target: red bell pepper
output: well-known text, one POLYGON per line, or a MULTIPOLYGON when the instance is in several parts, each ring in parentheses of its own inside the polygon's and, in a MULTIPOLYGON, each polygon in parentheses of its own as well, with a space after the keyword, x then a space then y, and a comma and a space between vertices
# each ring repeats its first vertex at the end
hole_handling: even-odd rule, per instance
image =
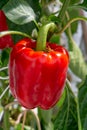
MULTIPOLYGON (((7 35, 0 38, 0 49, 3 49, 7 47, 12 47, 13 45, 13 41, 11 35, 7 35)), ((8 29, 8 25, 7 24, 5 15, 3 11, 1 9, 0 11, 0 32, 3 31, 7 31, 8 29)))
POLYGON ((36 46, 36 42, 30 39, 26 38, 24 38, 15 45, 12 50, 10 55, 9 66, 10 86, 11 91, 15 98, 17 98, 20 104, 29 109, 37 107, 41 107, 43 109, 48 109, 55 105, 55 104, 60 98, 64 88, 64 84, 66 79, 67 72, 69 61, 69 56, 67 50, 63 47, 59 45, 52 43, 54 44, 47 43, 46 51, 35 51, 36 46))

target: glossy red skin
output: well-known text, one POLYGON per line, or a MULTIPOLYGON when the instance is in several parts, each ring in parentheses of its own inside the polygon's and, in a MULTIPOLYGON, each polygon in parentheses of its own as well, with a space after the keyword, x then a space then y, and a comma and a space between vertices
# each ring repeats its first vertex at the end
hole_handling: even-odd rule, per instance
POLYGON ((25 107, 29 109, 31 109, 36 107, 40 107, 43 109, 48 109, 55 105, 55 103, 59 100, 61 95, 64 88, 64 84, 66 79, 67 72, 69 61, 69 56, 67 51, 61 46, 54 44, 47 43, 48 49, 49 47, 51 48, 49 52, 39 51, 35 51, 34 49, 36 45, 36 42, 31 40, 27 38, 25 38, 17 43, 14 47, 10 55, 9 66, 10 85, 10 87, 11 91, 15 98, 17 98, 20 103, 25 107))
MULTIPOLYGON (((8 47, 12 47, 13 45, 13 41, 11 35, 7 35, 0 38, 0 49, 3 49, 8 47)), ((7 24, 5 15, 3 11, 1 9, 0 11, 0 32, 3 31, 7 31, 8 29, 8 25, 7 24)))

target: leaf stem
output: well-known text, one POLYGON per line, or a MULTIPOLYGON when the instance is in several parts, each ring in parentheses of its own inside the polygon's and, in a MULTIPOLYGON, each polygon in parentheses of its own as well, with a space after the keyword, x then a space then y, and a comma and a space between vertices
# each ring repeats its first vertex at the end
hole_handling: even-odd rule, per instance
POLYGON ((2 37, 9 34, 22 35, 22 36, 30 38, 31 37, 27 34, 23 32, 17 31, 4 31, 0 32, 0 37, 2 37))
POLYGON ((64 2, 61 9, 59 14, 58 17, 62 22, 63 20, 64 19, 67 8, 70 2, 70 0, 64 0, 64 2))
POLYGON ((14 101, 10 103, 5 106, 5 109, 7 109, 11 106, 19 103, 17 102, 19 101, 14 101))
POLYGON ((0 76, 0 80, 8 80, 9 78, 9 76, 3 77, 0 76))
POLYGON ((78 98, 76 98, 77 110, 78 122, 78 130, 82 130, 82 128, 80 116, 79 107, 78 98))
POLYGON ((39 28, 38 24, 36 20, 33 20, 33 21, 36 26, 38 30, 39 28))
POLYGON ((22 130, 24 130, 25 121, 26 121, 27 110, 25 110, 24 113, 22 126, 22 130))
POLYGON ((72 19, 68 21, 66 25, 65 25, 63 29, 60 30, 57 34, 59 35, 65 31, 73 22, 80 20, 87 21, 87 18, 83 17, 78 17, 73 19, 72 19))
POLYGON ((8 69, 8 66, 0 68, 0 72, 1 71, 8 69))
POLYGON ((75 98, 75 95, 73 91, 71 89, 71 85, 68 79, 66 79, 66 84, 72 94, 72 96, 73 94, 75 98))
POLYGON ((7 86, 3 93, 0 95, 0 101, 1 99, 8 90, 9 88, 9 86, 7 86))
POLYGON ((67 96, 67 100, 68 104, 67 106, 67 110, 66 114, 67 112, 66 117, 66 122, 64 126, 65 130, 66 129, 67 123, 69 116, 69 110, 70 104, 70 100, 68 92, 68 89, 66 87, 67 96))
POLYGON ((36 119, 38 130, 41 130, 41 127, 39 117, 38 117, 36 113, 35 115, 35 112, 33 110, 29 111, 33 114, 36 119))
POLYGON ((4 112, 4 122, 3 120, 4 126, 4 130, 9 130, 10 129, 9 118, 9 111, 5 109, 4 112))

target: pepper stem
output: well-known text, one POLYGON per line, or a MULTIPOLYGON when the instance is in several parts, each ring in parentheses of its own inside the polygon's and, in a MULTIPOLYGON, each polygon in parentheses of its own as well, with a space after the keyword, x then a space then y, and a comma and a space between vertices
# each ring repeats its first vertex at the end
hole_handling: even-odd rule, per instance
POLYGON ((52 23, 49 23, 41 27, 39 31, 37 41, 36 50, 41 51, 46 50, 46 45, 47 35, 49 30, 52 32, 54 32, 56 28, 56 25, 55 24, 51 22, 52 23))

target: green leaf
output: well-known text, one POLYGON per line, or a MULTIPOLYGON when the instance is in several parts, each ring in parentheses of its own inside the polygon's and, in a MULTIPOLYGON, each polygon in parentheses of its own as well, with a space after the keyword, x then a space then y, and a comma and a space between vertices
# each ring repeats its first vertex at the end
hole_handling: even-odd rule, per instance
POLYGON ((4 129, 0 127, 0 130, 2 130, 4 129))
POLYGON ((53 14, 49 16, 49 20, 51 21, 59 24, 61 22, 59 18, 53 14))
POLYGON ((60 44, 60 36, 59 36, 55 34, 50 38, 50 42, 53 43, 60 44))
POLYGON ((15 126, 15 130, 21 130, 22 129, 22 125, 20 124, 19 124, 15 126))
MULTIPOLYGON (((8 49, 4 49, 1 53, 1 62, 3 63, 2 66, 3 68, 3 66, 7 66, 9 57, 10 50, 8 49)), ((0 67, 1 67, 1 66, 0 65, 0 67)))
POLYGON ((2 7, 10 0, 1 0, 0 3, 0 9, 2 9, 2 7))
POLYGON ((77 5, 79 7, 85 10, 86 12, 87 10, 87 0, 84 0, 82 3, 77 5))
POLYGON ((87 66, 84 60, 84 58, 80 49, 77 45, 73 39, 69 39, 69 47, 70 53, 69 51, 70 58, 70 62, 69 66, 72 71, 73 73, 74 71, 74 75, 75 74, 82 79, 84 79, 87 74, 87 66))
POLYGON ((29 5, 31 6, 34 11, 36 15, 36 18, 38 21, 41 15, 41 7, 39 3, 39 0, 26 0, 29 5))
POLYGON ((82 130, 87 130, 87 75, 84 82, 79 89, 78 96, 79 101, 80 115, 82 126, 82 130))
POLYGON ((61 106, 63 107, 60 107, 57 115, 54 121, 54 130, 78 130, 77 116, 77 112, 76 109, 77 105, 75 101, 75 97, 69 89, 70 88, 66 87, 66 97, 63 105, 61 106))
POLYGON ((65 100, 66 96, 66 90, 64 89, 63 93, 60 99, 57 104, 59 108, 60 107, 63 105, 63 104, 65 100))
POLYGON ((5 13, 8 18, 9 19, 13 22, 20 25, 33 21, 34 21, 36 16, 33 10, 29 4, 28 5, 27 1, 23 0, 9 0, 9 2, 5 5, 3 9, 5 13))

